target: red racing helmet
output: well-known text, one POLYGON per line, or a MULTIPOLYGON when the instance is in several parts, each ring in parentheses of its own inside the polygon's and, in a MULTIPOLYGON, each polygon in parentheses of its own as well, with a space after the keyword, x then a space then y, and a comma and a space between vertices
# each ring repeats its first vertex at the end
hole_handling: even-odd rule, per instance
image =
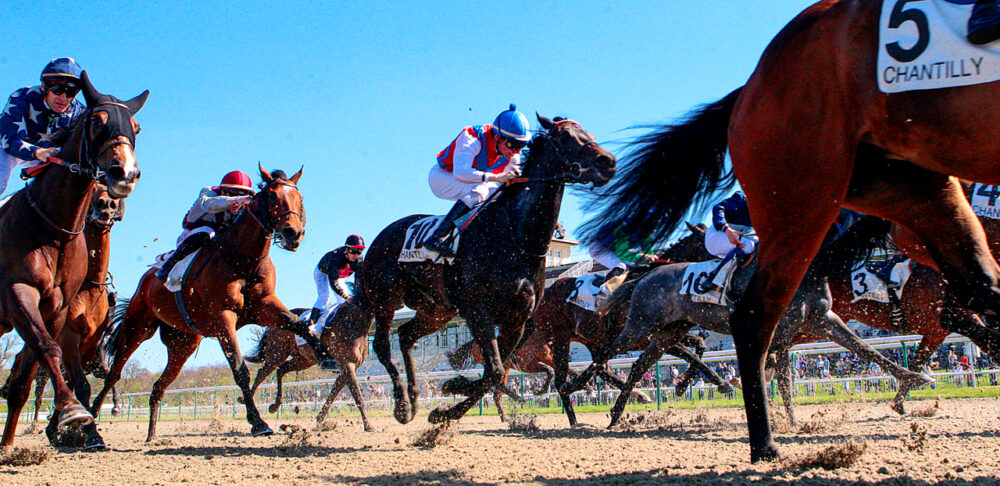
POLYGON ((253 192, 252 183, 250 176, 241 171, 237 170, 228 173, 224 176, 220 184, 221 188, 235 189, 253 192))
POLYGON ((351 248, 362 250, 366 248, 364 241, 360 235, 353 234, 348 236, 345 242, 345 246, 351 248))

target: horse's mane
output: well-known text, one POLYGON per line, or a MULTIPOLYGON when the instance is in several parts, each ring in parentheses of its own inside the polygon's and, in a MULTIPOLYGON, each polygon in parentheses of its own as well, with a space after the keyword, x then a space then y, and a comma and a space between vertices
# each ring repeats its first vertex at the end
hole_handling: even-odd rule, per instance
POLYGON ((877 217, 865 215, 841 236, 826 244, 817 255, 810 267, 810 272, 818 272, 823 276, 843 275, 858 267, 871 258, 876 251, 890 251, 893 247, 889 235, 892 223, 877 217))
POLYGON ((82 115, 76 118, 71 124, 61 129, 54 133, 51 139, 54 146, 59 147, 63 146, 84 121, 86 117, 82 115))
POLYGON ((628 145, 630 152, 619 160, 617 176, 607 185, 592 192, 584 206, 585 211, 597 213, 594 217, 582 225, 579 231, 580 239, 585 245, 600 241, 601 235, 610 234, 623 221, 629 221, 629 231, 638 241, 650 237, 655 245, 667 241, 685 217, 702 213, 717 194, 731 189, 735 181, 731 168, 725 164, 727 137, 726 130, 707 130, 704 125, 726 126, 740 88, 719 101, 701 106, 689 113, 685 119, 675 124, 662 126, 642 125, 631 128, 654 128, 653 132, 640 136, 628 145), (672 161, 705 161, 701 164, 691 163, 676 164, 672 161))

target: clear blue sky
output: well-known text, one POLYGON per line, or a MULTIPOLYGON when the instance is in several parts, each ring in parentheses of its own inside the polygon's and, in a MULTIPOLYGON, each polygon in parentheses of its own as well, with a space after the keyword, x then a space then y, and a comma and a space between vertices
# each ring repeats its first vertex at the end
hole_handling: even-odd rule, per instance
MULTIPOLYGON (((142 273, 157 254, 172 249, 182 218, 202 186, 215 185, 227 170, 242 169, 258 180, 256 164, 292 172, 305 165, 300 186, 308 212, 307 236, 298 252, 271 251, 278 270, 277 294, 290 307, 309 306, 316 296, 311 273, 319 258, 354 232, 370 241, 387 224, 410 213, 444 213, 451 205, 432 196, 426 178, 435 156, 465 125, 488 123, 512 101, 527 114, 571 116, 592 132, 605 147, 619 152, 622 142, 642 132, 624 130, 633 125, 672 121, 696 105, 717 100, 747 80, 768 42, 790 19, 813 2, 805 0, 727 1, 587 2, 114 2, 92 1, 80 6, 57 2, 20 2, 4 7, 9 41, 0 59, 0 91, 38 84, 40 68, 53 57, 72 56, 88 71, 98 90, 127 99, 149 88, 150 99, 137 117, 143 128, 136 151, 143 177, 127 203, 127 219, 114 227, 111 270, 121 296, 131 296, 142 273)), ((133 357, 155 372, 163 369, 166 354, 157 337, 143 346, 133 357)), ((586 219, 575 196, 565 200, 560 219, 571 232, 586 219)), ((225 362, 215 340, 206 340, 189 365, 225 362)), ((15 175, 9 190, 22 187, 15 175)), ((245 344, 250 327, 240 333, 245 344)))

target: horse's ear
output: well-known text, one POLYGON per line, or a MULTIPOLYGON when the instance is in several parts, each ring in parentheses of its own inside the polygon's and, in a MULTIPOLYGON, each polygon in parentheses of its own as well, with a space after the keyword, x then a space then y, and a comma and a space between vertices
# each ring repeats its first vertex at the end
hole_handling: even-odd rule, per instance
POLYGON ((554 125, 553 121, 551 119, 544 117, 540 115, 536 112, 536 117, 543 129, 547 130, 551 129, 554 125))
POLYGON ((133 116, 139 112, 144 105, 150 92, 146 89, 144 92, 130 100, 123 102, 129 110, 133 116))
POLYGON ((699 231, 699 227, 691 224, 690 222, 685 221, 685 223, 689 231, 693 233, 698 233, 699 231))
POLYGON ((83 71, 81 75, 82 87, 83 94, 88 107, 96 106, 98 99, 102 96, 91 83, 87 71, 83 71))
POLYGON ((298 182, 303 172, 304 166, 301 166, 299 171, 298 171, 289 179, 292 183, 297 185, 298 182))
POLYGON ((273 180, 272 174, 265 169, 264 169, 260 162, 258 162, 259 169, 262 180, 266 183, 271 183, 273 180))

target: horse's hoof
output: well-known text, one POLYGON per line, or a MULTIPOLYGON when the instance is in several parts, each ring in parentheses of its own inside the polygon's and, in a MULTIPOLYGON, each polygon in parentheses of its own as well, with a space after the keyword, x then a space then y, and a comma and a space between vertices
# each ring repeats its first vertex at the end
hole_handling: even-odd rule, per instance
POLYGON ((653 401, 646 393, 639 391, 633 391, 633 396, 641 403, 646 404, 653 403, 653 401))
POLYGON ((904 403, 900 400, 898 401, 894 401, 890 404, 890 408, 895 412, 901 416, 906 414, 904 403))
POLYGON ((398 403, 394 409, 394 418, 401 424, 408 424, 411 420, 411 412, 409 404, 398 403))
POLYGON ((376 430, 370 425, 365 425, 364 427, 364 431, 367 432, 373 432, 376 430))
POLYGON ((53 427, 45 427, 45 434, 50 444, 54 447, 59 447, 57 443, 58 434, 57 433, 57 429, 53 427))
POLYGON ((281 404, 279 403, 273 403, 275 404, 271 404, 268 408, 269 413, 276 413, 279 409, 281 404))
POLYGON ((239 404, 245 404, 245 399, 241 396, 237 396, 237 398, 236 399, 239 404))
POLYGON ((460 376, 447 380, 442 386, 442 393, 453 395, 464 394, 465 389, 468 388, 468 384, 470 380, 462 376, 460 376))
POLYGON ((775 443, 771 442, 761 448, 757 448, 751 447, 751 462, 756 463, 762 461, 770 462, 779 459, 781 455, 780 451, 775 443))
POLYGON ((450 421, 446 415, 447 409, 441 408, 436 408, 429 413, 428 418, 428 422, 432 424, 439 424, 444 423, 450 421))
POLYGON ((121 411, 119 408, 115 407, 116 408, 112 408, 111 413, 113 417, 117 417, 121 415, 121 411))
POLYGON ((97 437, 88 438, 83 449, 84 451, 88 452, 92 452, 107 451, 108 447, 100 436, 95 436, 97 437))
POLYGON ((84 407, 77 403, 64 408, 59 413, 58 427, 80 426, 87 425, 94 422, 94 419, 90 412, 84 407))
POLYGON ((260 422, 262 423, 257 424, 252 427, 251 434, 254 437, 266 436, 273 435, 273 431, 266 423, 260 422))
POLYGON ((729 394, 734 392, 735 390, 732 385, 726 383, 717 387, 718 392, 724 394, 729 394))

